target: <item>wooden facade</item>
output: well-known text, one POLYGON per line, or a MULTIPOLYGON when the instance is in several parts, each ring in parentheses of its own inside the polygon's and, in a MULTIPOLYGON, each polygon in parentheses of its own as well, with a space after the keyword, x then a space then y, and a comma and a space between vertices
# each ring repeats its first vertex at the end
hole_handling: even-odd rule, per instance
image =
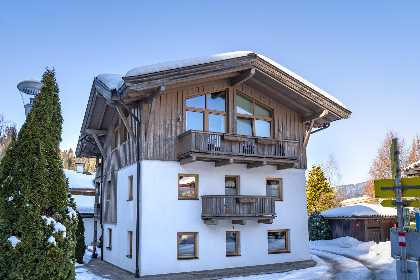
POLYGON ((368 241, 381 242, 390 241, 390 230, 397 222, 397 217, 372 217, 360 218, 354 217, 356 218, 324 218, 330 223, 332 230, 332 237, 333 239, 347 236, 352 237, 360 241, 366 242, 368 241))

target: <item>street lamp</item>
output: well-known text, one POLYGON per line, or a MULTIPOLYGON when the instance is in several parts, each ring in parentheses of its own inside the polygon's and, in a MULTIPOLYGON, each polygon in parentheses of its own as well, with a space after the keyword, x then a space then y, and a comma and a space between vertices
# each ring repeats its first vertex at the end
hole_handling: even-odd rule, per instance
POLYGON ((38 81, 34 80, 27 80, 20 82, 17 86, 20 92, 24 106, 25 111, 25 115, 27 116, 31 110, 35 98, 39 93, 40 92, 42 87, 42 83, 38 81))

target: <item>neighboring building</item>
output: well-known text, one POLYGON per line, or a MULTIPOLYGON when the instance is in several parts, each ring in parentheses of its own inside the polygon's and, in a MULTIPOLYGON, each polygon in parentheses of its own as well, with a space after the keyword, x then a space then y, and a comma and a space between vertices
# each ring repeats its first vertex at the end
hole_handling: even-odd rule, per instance
MULTIPOLYGON (((94 216, 95 194, 95 186, 94 184, 95 174, 83 174, 83 168, 76 171, 63 169, 65 175, 68 179, 69 183, 69 188, 70 192, 76 203, 77 210, 83 218, 85 229, 85 244, 90 247, 93 243, 94 237, 94 216)), ((98 241, 99 240, 100 233, 97 237, 98 241)))
POLYGON ((307 225, 305 172, 306 166, 306 147, 310 134, 329 127, 331 122, 349 117, 351 112, 335 98, 278 64, 260 55, 250 52, 234 52, 137 68, 130 71, 124 76, 103 74, 94 79, 76 151, 76 157, 87 156, 101 158, 101 167, 97 169, 96 183, 101 192, 101 219, 103 227, 103 259, 138 275, 151 275, 310 260, 307 225))
POLYGON ((348 236, 364 242, 369 241, 382 242, 390 240, 390 228, 394 227, 397 223, 397 213, 395 208, 385 207, 378 205, 365 203, 361 204, 340 207, 324 211, 321 214, 330 224, 332 228, 332 239, 348 236))
POLYGON ((420 175, 420 161, 418 161, 411 164, 405 168, 403 170, 403 174, 408 177, 419 177, 420 175))

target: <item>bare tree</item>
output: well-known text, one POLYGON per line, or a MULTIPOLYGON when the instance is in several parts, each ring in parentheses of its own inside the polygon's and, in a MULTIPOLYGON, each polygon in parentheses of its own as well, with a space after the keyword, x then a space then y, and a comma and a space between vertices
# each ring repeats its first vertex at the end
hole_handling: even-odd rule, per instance
POLYGON ((417 134, 416 136, 412 142, 411 148, 409 152, 408 159, 408 164, 411 164, 419 161, 420 159, 420 140, 417 134))
POLYGON ((333 153, 329 155, 327 160, 326 163, 321 164, 321 167, 324 172, 325 177, 326 177, 330 184, 332 188, 335 188, 341 184, 341 181, 342 177, 338 162, 334 154, 335 153, 333 153))
POLYGON ((372 161, 369 172, 369 179, 365 188, 364 191, 368 196, 373 197, 375 196, 374 180, 385 179, 391 179, 392 177, 391 167, 390 152, 390 148, 393 138, 398 138, 398 143, 400 154, 400 163, 401 167, 408 166, 408 152, 405 146, 405 142, 403 138, 399 138, 397 133, 394 131, 388 131, 385 138, 382 143, 380 148, 378 149, 378 153, 374 160, 372 161))
POLYGON ((6 119, 1 113, 0 116, 0 162, 4 156, 7 149, 11 142, 15 137, 16 133, 16 125, 12 122, 11 121, 6 119))

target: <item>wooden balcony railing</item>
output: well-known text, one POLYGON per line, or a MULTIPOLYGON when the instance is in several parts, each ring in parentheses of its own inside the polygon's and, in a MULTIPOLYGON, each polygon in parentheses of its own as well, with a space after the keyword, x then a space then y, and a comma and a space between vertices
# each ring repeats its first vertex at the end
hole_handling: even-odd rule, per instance
POLYGON ((206 224, 217 224, 217 221, 222 219, 232 220, 232 224, 245 224, 245 220, 257 219, 259 223, 271 223, 276 216, 275 209, 275 197, 259 196, 248 196, 240 195, 236 196, 218 195, 209 195, 205 196, 202 196, 202 218, 206 224))
POLYGON ((297 159, 300 154, 299 142, 294 140, 284 140, 260 137, 228 134, 202 131, 196 131, 190 130, 178 136, 178 157, 182 158, 195 153, 200 153, 224 156, 242 156, 281 159, 297 159))

